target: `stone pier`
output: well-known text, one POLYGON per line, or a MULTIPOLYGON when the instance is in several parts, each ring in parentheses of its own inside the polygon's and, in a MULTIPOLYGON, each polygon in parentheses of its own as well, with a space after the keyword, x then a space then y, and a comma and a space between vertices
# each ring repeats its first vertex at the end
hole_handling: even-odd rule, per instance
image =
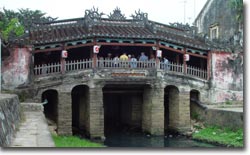
POLYGON ((72 135, 72 113, 71 96, 71 92, 59 92, 58 97, 59 100, 58 105, 58 131, 57 131, 59 135, 72 135))
POLYGON ((164 88, 159 87, 155 87, 149 88, 151 87, 146 87, 144 90, 143 98, 142 117, 142 128, 144 132, 147 132, 153 135, 164 135, 164 88))
POLYGON ((91 139, 100 138, 104 137, 104 116, 103 99, 103 95, 102 88, 100 87, 96 87, 94 88, 90 88, 89 91, 89 98, 88 113, 87 129, 87 133, 90 137, 91 139))

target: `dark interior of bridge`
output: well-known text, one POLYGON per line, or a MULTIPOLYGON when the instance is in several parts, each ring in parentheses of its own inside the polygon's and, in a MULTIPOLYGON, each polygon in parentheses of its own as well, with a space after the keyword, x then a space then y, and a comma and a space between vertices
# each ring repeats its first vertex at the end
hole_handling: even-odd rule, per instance
POLYGON ((173 86, 169 85, 171 86, 167 86, 164 90, 164 116, 165 120, 164 124, 165 134, 167 134, 174 131, 171 129, 171 125, 173 125, 173 123, 177 118, 178 114, 177 114, 179 103, 179 91, 177 87, 173 86))
POLYGON ((84 134, 86 133, 87 115, 87 108, 88 96, 89 90, 88 92, 88 87, 83 85, 79 85, 79 86, 74 87, 71 93, 72 107, 72 130, 73 134, 77 134, 79 133, 84 134))
POLYGON ((104 112, 104 117, 105 135, 107 135, 114 132, 136 132, 141 131, 142 112, 143 92, 143 87, 139 86, 131 86, 125 87, 120 85, 118 86, 105 86, 103 89, 104 112))
POLYGON ((42 95, 42 101, 40 102, 44 103, 44 113, 47 119, 48 119, 54 122, 55 123, 57 123, 57 119, 58 113, 57 114, 58 107, 57 109, 58 103, 58 94, 56 90, 49 90, 45 91, 42 95))

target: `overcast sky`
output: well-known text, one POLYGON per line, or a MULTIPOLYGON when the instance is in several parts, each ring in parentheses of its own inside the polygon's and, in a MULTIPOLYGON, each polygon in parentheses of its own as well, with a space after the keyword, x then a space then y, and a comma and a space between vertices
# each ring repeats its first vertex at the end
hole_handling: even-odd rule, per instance
POLYGON ((98 7, 99 11, 109 15, 116 7, 120 8, 123 14, 129 19, 132 13, 133 15, 135 11, 139 9, 143 12, 148 13, 149 19, 155 21, 167 24, 174 22, 183 22, 185 21, 191 24, 204 5, 207 0, 69 0, 9 0, 1 0, 0 5, 0 9, 4 8, 9 9, 16 10, 20 8, 28 8, 33 10, 37 9, 42 11, 53 17, 58 17, 59 19, 63 19, 83 17, 86 9, 91 9, 93 6, 98 7), (184 1, 186 1, 185 6, 185 10, 184 7, 184 1), (185 11, 185 16, 183 15, 185 11))

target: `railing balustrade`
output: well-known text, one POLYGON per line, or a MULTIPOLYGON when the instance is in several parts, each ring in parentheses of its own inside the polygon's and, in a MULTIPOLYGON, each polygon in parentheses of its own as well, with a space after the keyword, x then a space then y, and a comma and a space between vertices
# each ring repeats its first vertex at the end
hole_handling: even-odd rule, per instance
POLYGON ((187 74, 192 76, 195 77, 202 78, 203 79, 207 79, 207 71, 203 69, 197 68, 199 67, 187 66, 187 74))
POLYGON ((168 63, 161 62, 160 65, 160 69, 161 69, 168 72, 183 73, 184 69, 183 68, 185 67, 183 66, 185 65, 172 62, 168 62, 168 63))
POLYGON ((120 61, 122 60, 117 61, 112 59, 101 59, 97 60, 97 68, 121 68, 119 69, 124 68, 135 68, 133 69, 137 68, 142 69, 156 68, 156 62, 154 61, 133 61, 135 62, 131 61, 120 61))
POLYGON ((39 65, 34 67, 34 74, 37 75, 43 75, 57 73, 61 72, 61 64, 59 63, 48 63, 50 64, 45 64, 39 65))
MULTIPOLYGON (((156 61, 137 61, 133 62, 129 61, 116 61, 112 59, 98 59, 96 62, 96 68, 103 69, 134 69, 156 69, 157 67, 156 61)), ((186 70, 186 72, 184 72, 184 66, 185 65, 172 62, 168 62, 166 65, 164 62, 160 62, 160 69, 165 72, 172 73, 179 73, 188 75, 193 77, 197 77, 203 79, 207 79, 208 75, 207 70, 201 69, 200 68, 187 65, 186 70)), ((92 69, 93 67, 93 60, 91 59, 87 59, 83 60, 65 61, 64 70, 66 72, 77 71, 87 69, 92 69)), ((38 65, 34 67, 34 74, 37 76, 46 75, 56 73, 61 73, 62 71, 62 66, 63 66, 60 62, 58 63, 52 63, 48 64, 38 65)))
POLYGON ((87 69, 91 69, 92 67, 92 59, 88 59, 84 60, 78 60, 70 61, 66 61, 66 63, 65 67, 66 67, 65 71, 67 72, 80 70, 87 69))

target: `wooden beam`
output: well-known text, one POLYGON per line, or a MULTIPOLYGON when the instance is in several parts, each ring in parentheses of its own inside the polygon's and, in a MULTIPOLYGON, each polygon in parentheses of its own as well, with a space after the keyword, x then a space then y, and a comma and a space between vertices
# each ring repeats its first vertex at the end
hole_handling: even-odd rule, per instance
POLYGON ((156 46, 156 44, 150 44, 136 43, 106 43, 98 42, 98 45, 113 46, 140 46, 149 47, 156 46))
POLYGON ((33 53, 37 53, 46 52, 57 51, 62 50, 62 47, 58 47, 56 48, 44 49, 38 50, 34 50, 33 53))
POLYGON ((209 57, 207 56, 201 55, 188 52, 185 52, 188 54, 192 56, 203 58, 207 59, 209 57))
POLYGON ((168 47, 161 45, 159 45, 159 47, 165 49, 175 52, 179 53, 184 54, 184 51, 179 50, 168 47))

